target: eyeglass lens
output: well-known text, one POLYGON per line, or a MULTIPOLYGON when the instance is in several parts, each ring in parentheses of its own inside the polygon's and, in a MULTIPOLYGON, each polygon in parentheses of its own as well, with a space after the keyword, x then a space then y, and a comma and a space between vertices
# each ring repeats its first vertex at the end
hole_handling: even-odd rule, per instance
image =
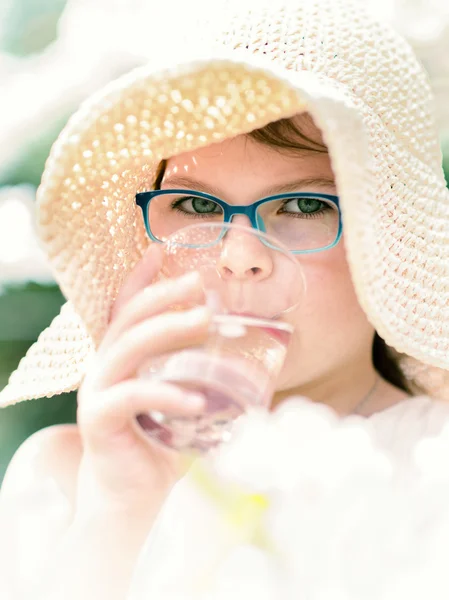
MULTIPOLYGON (((310 197, 290 197, 268 201, 259 205, 256 214, 258 227, 277 239, 289 249, 294 251, 315 250, 329 246, 336 240, 339 229, 339 210, 335 203, 315 196, 311 192, 310 197)), ((225 216, 223 208, 212 200, 189 193, 184 194, 174 193, 154 196, 148 206, 148 218, 152 234, 156 239, 163 241, 180 229, 199 222, 224 222, 225 216)))

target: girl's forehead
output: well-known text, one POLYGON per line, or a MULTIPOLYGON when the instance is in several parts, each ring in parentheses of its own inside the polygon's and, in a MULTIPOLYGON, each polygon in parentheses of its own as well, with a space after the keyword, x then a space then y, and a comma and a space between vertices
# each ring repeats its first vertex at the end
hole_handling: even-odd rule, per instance
POLYGON ((192 176, 206 178, 229 177, 230 173, 234 178, 242 177, 271 178, 289 176, 293 173, 319 174, 332 176, 330 160, 328 155, 304 151, 297 154, 287 153, 254 141, 243 135, 169 158, 166 165, 164 180, 174 177, 192 176))

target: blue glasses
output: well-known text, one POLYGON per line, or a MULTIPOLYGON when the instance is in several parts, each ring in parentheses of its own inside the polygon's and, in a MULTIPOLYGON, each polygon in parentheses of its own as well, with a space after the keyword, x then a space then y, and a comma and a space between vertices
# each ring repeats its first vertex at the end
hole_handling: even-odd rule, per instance
MULTIPOLYGON (((259 200, 249 205, 232 205, 207 193, 182 189, 166 189, 143 192, 136 195, 136 204, 141 207, 147 232, 152 241, 161 243, 180 229, 196 223, 230 223, 236 215, 245 215, 249 220, 252 227, 275 238, 294 254, 312 253, 329 249, 335 246, 341 238, 342 224, 338 196, 326 194, 309 192, 276 194, 259 200)), ((217 238, 217 242, 222 239, 226 232, 224 228, 217 238)))

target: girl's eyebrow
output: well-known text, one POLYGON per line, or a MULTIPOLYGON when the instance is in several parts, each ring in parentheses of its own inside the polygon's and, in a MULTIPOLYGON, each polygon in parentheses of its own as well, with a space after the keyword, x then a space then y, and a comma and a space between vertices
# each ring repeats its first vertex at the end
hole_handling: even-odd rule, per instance
MULTIPOLYGON (((299 191, 303 188, 308 187, 319 189, 335 187, 335 182, 333 178, 321 176, 322 177, 312 177, 302 178, 283 184, 276 185, 264 190, 261 194, 261 197, 273 195, 279 193, 285 193, 299 191)), ((179 187, 208 193, 219 198, 224 196, 222 191, 212 186, 190 177, 178 175, 177 176, 169 177, 162 182, 161 186, 174 188, 179 187)))
POLYGON ((320 177, 313 177, 301 178, 285 184, 276 185, 265 190, 264 195, 268 196, 279 193, 285 193, 299 191, 303 188, 307 187, 319 189, 334 187, 336 186, 335 179, 322 176, 320 177))
POLYGON ((162 180, 161 185, 161 189, 164 185, 169 188, 178 188, 176 187, 185 188, 191 190, 204 192, 215 196, 220 197, 221 193, 219 189, 209 185, 202 183, 202 182, 189 177, 180 175, 176 175, 162 180))

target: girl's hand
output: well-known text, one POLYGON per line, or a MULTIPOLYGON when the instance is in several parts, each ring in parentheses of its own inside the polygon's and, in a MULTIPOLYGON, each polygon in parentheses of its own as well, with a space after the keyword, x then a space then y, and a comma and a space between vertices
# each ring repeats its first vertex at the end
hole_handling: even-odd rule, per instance
POLYGON ((172 384, 136 378, 136 371, 149 359, 184 347, 201 343, 206 338, 211 315, 205 304, 199 274, 193 273, 176 280, 169 280, 149 285, 155 278, 161 266, 161 248, 153 244, 124 284, 114 306, 109 327, 79 391, 78 398, 78 425, 83 447, 83 454, 79 470, 75 519, 106 512, 114 515, 131 517, 143 528, 150 526, 171 487, 182 474, 182 458, 177 452, 154 442, 133 423, 135 415, 154 409, 162 412, 188 416, 198 414, 204 408, 204 400, 201 396, 186 393, 172 384), (199 308, 183 311, 169 311, 171 306, 192 301, 202 304, 199 308))
POLYGON ((125 600, 140 550, 171 487, 183 473, 183 461, 179 454, 154 442, 133 424, 135 415, 152 409, 179 415, 195 415, 203 409, 202 398, 193 397, 170 384, 136 378, 136 372, 152 357, 205 341, 210 318, 207 307, 184 311, 169 311, 172 305, 186 303, 202 303, 204 299, 200 281, 196 275, 152 284, 161 266, 161 249, 152 245, 125 282, 114 305, 109 326, 78 393, 78 424, 56 426, 39 431, 23 443, 9 465, 0 496, 0 578, 7 590, 5 598, 29 600, 100 600, 125 600))

